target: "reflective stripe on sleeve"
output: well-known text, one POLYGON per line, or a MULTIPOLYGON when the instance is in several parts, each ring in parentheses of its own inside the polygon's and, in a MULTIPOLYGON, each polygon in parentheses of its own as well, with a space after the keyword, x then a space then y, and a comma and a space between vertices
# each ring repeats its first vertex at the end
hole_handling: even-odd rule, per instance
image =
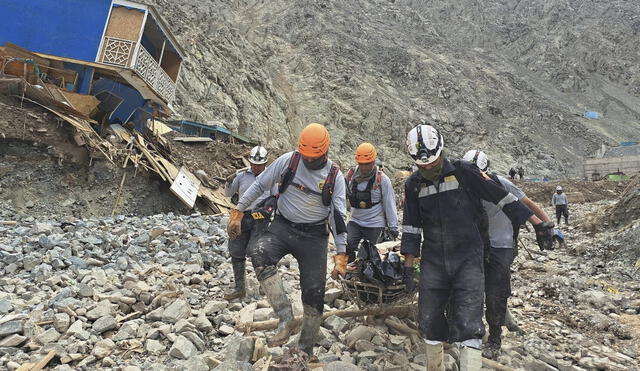
POLYGON ((410 225, 403 225, 402 228, 403 233, 422 234, 422 228, 414 227, 410 225))

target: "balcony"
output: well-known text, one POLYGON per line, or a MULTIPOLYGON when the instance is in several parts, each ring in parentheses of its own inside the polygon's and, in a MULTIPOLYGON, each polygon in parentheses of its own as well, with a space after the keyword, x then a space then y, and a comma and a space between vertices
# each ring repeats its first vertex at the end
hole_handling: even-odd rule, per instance
POLYGON ((103 52, 99 62, 110 65, 131 69, 137 73, 153 90, 168 102, 174 100, 176 84, 161 66, 142 45, 129 40, 122 39, 114 37, 105 37, 103 44, 103 52))

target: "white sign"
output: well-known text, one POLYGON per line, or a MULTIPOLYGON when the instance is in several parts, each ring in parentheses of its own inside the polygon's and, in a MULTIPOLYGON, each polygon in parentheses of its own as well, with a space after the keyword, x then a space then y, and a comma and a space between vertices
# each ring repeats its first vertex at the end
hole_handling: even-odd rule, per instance
POLYGON ((180 169, 178 174, 171 186, 170 189, 174 194, 190 208, 194 207, 198 192, 201 182, 187 170, 183 167, 180 169))

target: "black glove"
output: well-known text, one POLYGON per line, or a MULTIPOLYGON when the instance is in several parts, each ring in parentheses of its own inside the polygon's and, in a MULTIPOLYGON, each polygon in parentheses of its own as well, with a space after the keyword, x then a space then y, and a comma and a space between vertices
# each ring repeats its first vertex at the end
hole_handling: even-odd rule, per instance
POLYGON ((408 292, 414 292, 416 289, 415 273, 415 269, 412 267, 404 266, 403 269, 403 281, 405 285, 408 292))
POLYGON ((537 243, 541 250, 551 250, 553 247, 553 231, 554 223, 550 222, 546 223, 541 223, 534 225, 535 235, 536 233, 536 239, 537 243))
POLYGON ((390 237, 394 240, 398 240, 397 239, 399 235, 399 230, 398 232, 397 228, 389 228, 388 232, 390 237))

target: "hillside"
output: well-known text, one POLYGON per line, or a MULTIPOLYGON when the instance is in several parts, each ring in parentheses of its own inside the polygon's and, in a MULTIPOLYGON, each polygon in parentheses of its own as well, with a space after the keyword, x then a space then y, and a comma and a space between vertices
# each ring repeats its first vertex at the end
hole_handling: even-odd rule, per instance
POLYGON ((639 57, 636 50, 640 29, 640 3, 629 1, 468 1, 280 1, 185 1, 178 4, 165 0, 154 0, 191 57, 183 69, 176 106, 180 114, 200 121, 221 120, 231 127, 275 147, 290 148, 302 126, 311 121, 325 122, 332 130, 334 156, 350 162, 352 150, 363 140, 376 142, 388 164, 396 168, 405 167, 404 135, 416 122, 431 122, 444 130, 449 155, 459 155, 469 147, 480 146, 489 152, 498 171, 516 164, 524 165, 530 175, 557 177, 579 174, 580 157, 591 153, 603 143, 611 144, 638 137, 640 109, 639 57), (587 120, 580 116, 585 110, 601 112, 601 120, 587 120))

